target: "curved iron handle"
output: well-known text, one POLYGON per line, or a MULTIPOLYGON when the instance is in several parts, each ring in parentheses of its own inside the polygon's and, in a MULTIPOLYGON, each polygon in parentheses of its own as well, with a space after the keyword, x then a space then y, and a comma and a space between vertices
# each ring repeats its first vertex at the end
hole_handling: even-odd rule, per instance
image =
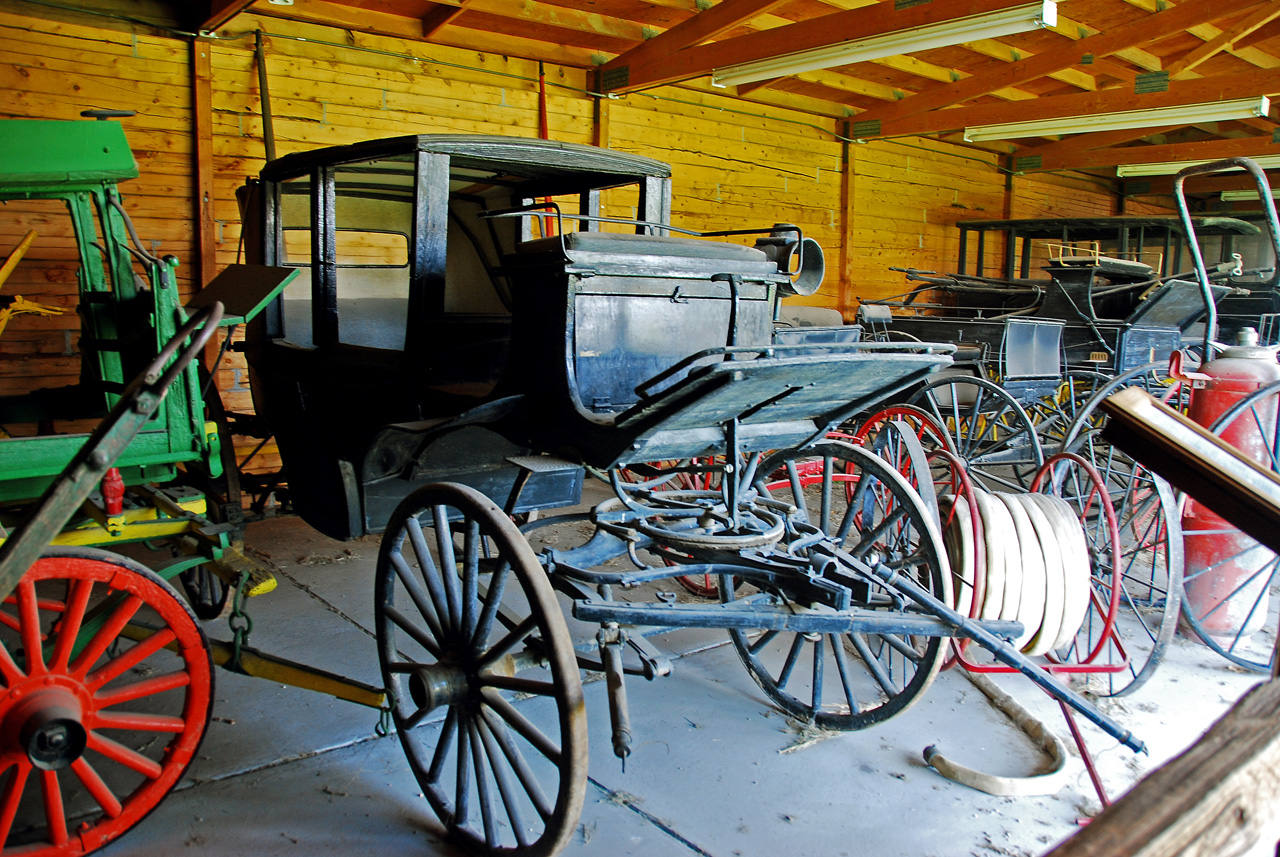
POLYGON ((1198 243, 1183 189, 1184 180, 1191 176, 1220 172, 1232 169, 1243 168, 1253 176, 1258 189, 1277 262, 1271 281, 1265 285, 1270 289, 1280 283, 1280 223, 1265 172, 1252 160, 1242 157, 1233 157, 1227 159, 1186 167, 1177 174, 1174 181, 1174 190, 1180 219, 1187 234, 1188 244, 1192 254, 1201 295, 1206 307, 1205 328, 1203 343, 1203 362, 1213 359, 1212 337, 1217 321, 1216 305, 1212 298, 1207 271, 1198 243))

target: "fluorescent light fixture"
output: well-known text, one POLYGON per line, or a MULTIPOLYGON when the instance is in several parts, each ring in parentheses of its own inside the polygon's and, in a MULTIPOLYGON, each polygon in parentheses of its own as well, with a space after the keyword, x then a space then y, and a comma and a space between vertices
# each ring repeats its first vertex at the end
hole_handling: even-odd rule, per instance
POLYGON ((969 127, 964 130, 964 141, 979 142, 1019 138, 1108 131, 1175 125, 1183 125, 1267 116, 1270 105, 1266 96, 1252 98, 1077 116, 969 127))
MULTIPOLYGON (((1237 202, 1256 201, 1260 199, 1260 195, 1257 189, 1243 190, 1221 191, 1221 201, 1228 202, 1237 202)), ((1275 189, 1271 189, 1270 193, 1273 199, 1280 198, 1280 188, 1275 189)))
POLYGON ((1027 4, 880 35, 723 67, 712 71, 712 85, 721 87, 786 76, 802 72, 894 56, 985 39, 997 38, 1044 27, 1054 27, 1057 22, 1056 0, 1038 0, 1027 4))
MULTIPOLYGON (((1173 175, 1185 168, 1194 164, 1211 163, 1207 160, 1195 160, 1197 161, 1165 162, 1119 165, 1116 171, 1118 177, 1173 175)), ((1250 159, 1263 169, 1273 169, 1280 168, 1280 155, 1254 157, 1250 159)))

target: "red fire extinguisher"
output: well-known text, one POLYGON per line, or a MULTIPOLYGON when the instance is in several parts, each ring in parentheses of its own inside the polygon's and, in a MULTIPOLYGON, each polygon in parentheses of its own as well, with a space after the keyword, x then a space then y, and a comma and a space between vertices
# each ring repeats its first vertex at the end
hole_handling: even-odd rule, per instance
MULTIPOLYGON (((1259 629, 1267 615, 1269 574, 1259 573, 1273 558, 1272 553, 1194 499, 1187 498, 1182 517, 1185 551, 1185 601, 1208 634, 1226 641, 1239 640, 1259 629)), ((1237 344, 1223 349, 1218 358, 1206 362, 1198 371, 1207 378, 1204 387, 1193 391, 1188 416, 1199 424, 1210 428, 1228 409, 1258 389, 1280 378, 1280 369, 1274 348, 1259 347, 1256 330, 1244 327, 1238 334, 1237 344)), ((1270 452, 1274 439, 1276 398, 1268 398, 1247 414, 1242 414, 1221 431, 1219 437, 1270 470, 1270 452)))

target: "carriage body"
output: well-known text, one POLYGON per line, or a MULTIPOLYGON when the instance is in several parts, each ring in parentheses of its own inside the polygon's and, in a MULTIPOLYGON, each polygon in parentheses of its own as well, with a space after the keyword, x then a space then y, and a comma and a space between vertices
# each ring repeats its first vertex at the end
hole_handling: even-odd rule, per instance
POLYGON ((249 260, 308 269, 250 328, 248 354, 256 406, 275 432, 296 508, 308 522, 332 537, 349 538, 382 530, 397 502, 421 484, 453 480, 478 489, 514 514, 571 505, 580 497, 583 465, 606 470, 628 463, 724 453, 724 423, 737 421, 736 442, 742 451, 783 448, 820 433, 823 415, 869 399, 905 375, 929 372, 948 359, 936 353, 870 359, 856 344, 773 344, 778 298, 796 291, 791 252, 806 245, 795 227, 766 228, 755 246, 671 235, 669 168, 656 161, 590 147, 528 139, 422 135, 282 157, 245 190, 249 260), (552 454, 564 466, 543 465, 525 477, 518 462, 531 454, 552 454), (826 385, 813 378, 843 361, 857 376, 826 385), (602 209, 635 211, 635 218, 601 218, 602 209))

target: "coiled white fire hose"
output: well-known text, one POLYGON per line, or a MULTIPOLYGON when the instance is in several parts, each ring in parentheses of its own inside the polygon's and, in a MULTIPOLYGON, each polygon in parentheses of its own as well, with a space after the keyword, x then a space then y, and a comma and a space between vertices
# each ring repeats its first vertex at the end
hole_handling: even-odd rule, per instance
MULTIPOLYGON (((1059 498, 1041 494, 993 494, 974 488, 974 495, 985 533, 984 546, 973 545, 973 530, 966 502, 958 502, 944 540, 955 579, 970 584, 957 586, 954 606, 960 613, 986 619, 1016 619, 1024 624, 1024 634, 1013 643, 1027 655, 1042 655, 1070 644, 1085 619, 1089 602, 1091 568, 1085 534, 1070 505, 1059 498), (985 550, 986 574, 985 598, 976 611, 972 603, 973 583, 977 576, 973 554, 979 549, 985 550)), ((1031 777, 1009 777, 984 773, 950 761, 931 746, 924 750, 925 762, 949 779, 993 795, 1037 795, 1057 793, 1065 781, 1067 752, 1064 743, 1045 725, 986 677, 966 670, 969 679, 1051 758, 1050 770, 1031 777)))

